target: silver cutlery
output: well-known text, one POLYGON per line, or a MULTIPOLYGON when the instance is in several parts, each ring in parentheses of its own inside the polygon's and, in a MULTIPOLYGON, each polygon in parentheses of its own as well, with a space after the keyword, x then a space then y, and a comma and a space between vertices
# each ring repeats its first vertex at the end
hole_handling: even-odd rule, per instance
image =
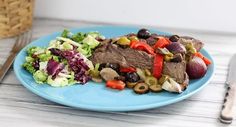
POLYGON ((13 62, 15 57, 20 50, 27 44, 30 42, 32 35, 31 29, 30 31, 24 33, 18 36, 14 45, 8 57, 5 62, 0 69, 0 83, 1 83, 5 75, 11 66, 13 62))
POLYGON ((235 107, 233 105, 235 100, 236 84, 236 54, 234 54, 230 62, 229 66, 229 70, 227 79, 226 84, 228 85, 227 88, 227 92, 226 92, 224 101, 220 115, 220 118, 219 118, 222 123, 224 123, 228 124, 232 123, 234 110, 233 108, 235 107))

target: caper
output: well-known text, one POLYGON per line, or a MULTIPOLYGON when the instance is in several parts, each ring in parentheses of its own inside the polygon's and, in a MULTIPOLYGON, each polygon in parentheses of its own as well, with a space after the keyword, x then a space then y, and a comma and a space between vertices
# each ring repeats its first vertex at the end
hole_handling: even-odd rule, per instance
POLYGON ((133 89, 135 93, 139 94, 143 94, 148 92, 149 90, 149 88, 147 84, 145 83, 139 83, 135 85, 134 89, 133 89))
POLYGON ((154 92, 158 92, 162 91, 162 86, 157 84, 155 85, 150 85, 149 87, 150 91, 154 92))
POLYGON ((121 37, 117 42, 117 44, 122 45, 130 45, 130 40, 126 37, 121 37))

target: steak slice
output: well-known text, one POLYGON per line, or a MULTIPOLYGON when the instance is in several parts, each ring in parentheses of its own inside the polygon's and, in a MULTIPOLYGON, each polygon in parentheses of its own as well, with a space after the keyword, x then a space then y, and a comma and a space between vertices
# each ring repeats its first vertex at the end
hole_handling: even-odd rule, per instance
POLYGON ((186 68, 186 64, 183 60, 183 62, 177 62, 179 63, 173 62, 164 62, 163 70, 163 74, 170 76, 170 77, 176 79, 174 80, 181 84, 184 83, 185 79, 186 75, 185 77, 186 68))
POLYGON ((200 51, 203 46, 204 46, 203 42, 201 42, 201 41, 191 37, 187 36, 181 36, 178 42, 179 42, 184 45, 187 45, 188 43, 192 43, 194 47, 197 51, 200 51))
POLYGON ((152 70, 153 62, 153 56, 152 56, 147 53, 143 51, 140 51, 129 48, 122 48, 114 44, 108 43, 97 48, 94 52, 90 59, 93 63, 93 64, 100 63, 117 63, 122 67, 132 67, 144 69, 148 69, 152 70))

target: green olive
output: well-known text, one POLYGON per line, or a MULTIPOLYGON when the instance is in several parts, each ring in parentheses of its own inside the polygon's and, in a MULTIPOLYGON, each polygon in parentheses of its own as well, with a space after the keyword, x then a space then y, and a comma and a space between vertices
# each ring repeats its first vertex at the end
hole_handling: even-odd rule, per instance
POLYGON ((139 94, 143 94, 148 92, 149 90, 149 86, 145 83, 139 83, 135 85, 134 89, 133 89, 135 93, 139 94))
POLYGON ((154 77, 152 76, 148 76, 150 77, 146 77, 145 82, 147 84, 150 86, 151 85, 157 85, 158 84, 158 80, 154 77))
POLYGON ((121 37, 117 42, 117 44, 122 45, 130 45, 130 40, 126 37, 121 37))
POLYGON ((150 91, 154 92, 158 92, 162 91, 162 86, 158 84, 156 85, 150 85, 149 87, 150 91))
POLYGON ((136 86, 137 82, 126 82, 126 86, 129 88, 134 88, 136 86))
POLYGON ((131 41, 138 41, 138 38, 135 36, 130 36, 128 39, 131 41))

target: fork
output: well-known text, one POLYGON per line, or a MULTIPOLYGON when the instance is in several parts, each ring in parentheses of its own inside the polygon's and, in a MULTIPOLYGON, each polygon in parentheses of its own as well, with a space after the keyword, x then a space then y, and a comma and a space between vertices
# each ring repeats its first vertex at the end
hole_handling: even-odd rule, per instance
POLYGON ((32 35, 32 33, 30 29, 29 31, 22 34, 18 36, 14 45, 11 51, 10 50, 10 54, 5 62, 0 69, 0 83, 1 83, 5 75, 11 66, 15 58, 15 57, 20 50, 27 44, 30 42, 32 35))

